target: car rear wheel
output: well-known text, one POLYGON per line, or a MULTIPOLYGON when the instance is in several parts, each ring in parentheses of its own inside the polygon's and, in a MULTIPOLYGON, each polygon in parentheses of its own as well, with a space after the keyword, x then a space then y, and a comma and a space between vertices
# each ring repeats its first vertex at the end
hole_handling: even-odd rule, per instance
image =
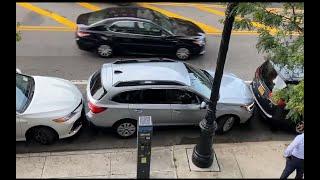
POLYGON ((29 136, 28 138, 33 140, 38 143, 45 145, 47 145, 52 144, 56 139, 57 141, 58 137, 57 133, 53 130, 47 127, 38 127, 33 129, 32 129, 31 133, 27 136, 29 136))
POLYGON ((217 123, 218 127, 216 131, 217 134, 223 134, 231 130, 234 126, 236 122, 236 117, 232 115, 226 115, 221 117, 220 116, 217 120, 217 123))
POLYGON ((122 120, 116 123, 113 128, 118 136, 122 138, 129 138, 135 136, 137 131, 137 122, 133 120, 129 119, 125 119, 127 120, 122 120))
POLYGON ((111 46, 109 45, 104 44, 99 46, 98 46, 97 50, 97 54, 101 57, 105 58, 109 57, 113 54, 113 50, 111 46))
POLYGON ((191 54, 189 49, 185 47, 181 47, 177 49, 176 53, 176 57, 181 60, 186 60, 190 58, 190 54, 191 54))

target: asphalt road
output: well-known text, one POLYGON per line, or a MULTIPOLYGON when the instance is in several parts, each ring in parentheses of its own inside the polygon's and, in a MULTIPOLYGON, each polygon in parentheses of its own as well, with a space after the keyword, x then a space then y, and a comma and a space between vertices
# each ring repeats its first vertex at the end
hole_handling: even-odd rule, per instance
MULTIPOLYGON (((105 63, 114 61, 117 57, 106 59, 100 58, 91 53, 79 50, 75 43, 73 31, 55 31, 53 27, 64 27, 61 21, 45 16, 26 8, 17 5, 17 22, 20 22, 22 26, 32 26, 33 30, 21 30, 22 36, 22 40, 16 44, 16 66, 21 69, 23 73, 34 75, 41 75, 58 77, 70 80, 87 80, 90 75, 105 63), (46 30, 41 30, 41 26, 47 28, 46 30)), ((112 134, 109 129, 105 129, 96 131, 91 128, 86 127, 77 135, 67 139, 61 140, 54 144, 49 146, 44 146, 32 143, 20 142, 16 143, 16 153, 51 151, 78 150, 123 147, 135 147, 136 139, 119 139, 112 134)), ((231 37, 230 44, 225 67, 225 72, 230 72, 247 81, 252 80, 255 70, 263 61, 263 56, 257 52, 256 48, 257 38, 256 34, 236 34, 231 37)), ((272 132, 266 124, 262 123, 261 118, 255 116, 250 124, 246 124, 236 127, 228 134, 217 136, 215 138, 215 143, 224 142, 264 141, 269 140, 288 140, 292 139, 293 135, 282 131, 272 132)), ((159 146, 196 143, 198 137, 200 132, 198 127, 166 127, 155 130, 153 138, 153 146, 159 146)), ((222 18, 186 5, 186 7, 170 4, 168 5, 155 5, 159 8, 162 8, 173 13, 177 13, 186 18, 190 18, 221 29, 221 25, 217 20, 222 18)), ((221 36, 217 34, 207 34, 206 54, 191 59, 187 61, 202 68, 215 69, 221 36)), ((45 10, 56 13, 74 22, 78 14, 91 11, 76 3, 30 3, 45 10)), ((99 3, 94 3, 93 5, 103 7, 114 6, 113 4, 99 3)), ((78 86, 85 96, 85 84, 78 84, 78 86)), ((221 6, 216 8, 222 10, 221 6)))

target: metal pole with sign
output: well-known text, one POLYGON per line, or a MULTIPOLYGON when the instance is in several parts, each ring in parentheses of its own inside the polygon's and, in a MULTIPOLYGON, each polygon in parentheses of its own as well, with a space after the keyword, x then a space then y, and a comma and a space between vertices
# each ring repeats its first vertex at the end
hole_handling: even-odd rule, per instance
POLYGON ((137 133, 137 149, 138 147, 137 156, 137 178, 140 179, 148 179, 150 175, 150 169, 151 149, 151 138, 153 130, 152 120, 151 116, 139 116, 139 119, 137 133))

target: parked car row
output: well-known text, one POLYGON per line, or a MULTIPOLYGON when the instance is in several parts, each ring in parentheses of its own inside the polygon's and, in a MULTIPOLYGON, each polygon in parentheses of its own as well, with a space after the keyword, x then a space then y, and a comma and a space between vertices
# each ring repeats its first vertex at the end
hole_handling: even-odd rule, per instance
MULTIPOLYGON (((148 115, 152 116, 153 124, 157 126, 184 125, 197 125, 204 118, 208 101, 210 96, 214 72, 202 69, 187 63, 161 58, 151 58, 143 59, 135 59, 121 60, 105 64, 90 77, 87 86, 88 111, 85 118, 81 118, 81 111, 84 115, 84 101, 82 95, 75 85, 68 81, 60 78, 24 75, 19 72, 16 73, 16 103, 17 141, 21 140, 32 139, 43 144, 50 144, 57 139, 71 136, 78 132, 84 120, 88 120, 90 124, 101 127, 112 127, 119 137, 126 138, 136 135, 138 116, 148 115)), ((252 116, 253 104, 253 98, 249 88, 244 81, 231 74, 224 74, 221 85, 220 96, 217 107, 218 127, 217 132, 222 133, 230 131, 235 124, 244 123, 252 116)))

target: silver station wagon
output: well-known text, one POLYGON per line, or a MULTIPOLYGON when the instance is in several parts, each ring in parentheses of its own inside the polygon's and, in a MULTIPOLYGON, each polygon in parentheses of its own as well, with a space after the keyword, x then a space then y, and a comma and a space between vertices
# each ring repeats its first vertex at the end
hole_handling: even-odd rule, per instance
MULTIPOLYGON (((89 78, 87 89, 88 106, 90 110, 87 114, 87 118, 93 125, 103 127, 112 127, 119 136, 125 138, 136 135, 137 121, 140 116, 151 116, 154 126, 184 125, 198 125, 201 120, 205 117, 207 107, 205 102, 209 101, 213 80, 214 72, 201 69, 187 63, 163 58, 150 58, 146 59, 132 59, 117 61, 105 64, 89 78)), ((219 99, 217 106, 217 122, 218 126, 217 133, 223 133, 228 131, 237 123, 244 123, 252 116, 253 104, 253 98, 249 88, 244 81, 231 74, 224 74, 221 85, 219 99)))

